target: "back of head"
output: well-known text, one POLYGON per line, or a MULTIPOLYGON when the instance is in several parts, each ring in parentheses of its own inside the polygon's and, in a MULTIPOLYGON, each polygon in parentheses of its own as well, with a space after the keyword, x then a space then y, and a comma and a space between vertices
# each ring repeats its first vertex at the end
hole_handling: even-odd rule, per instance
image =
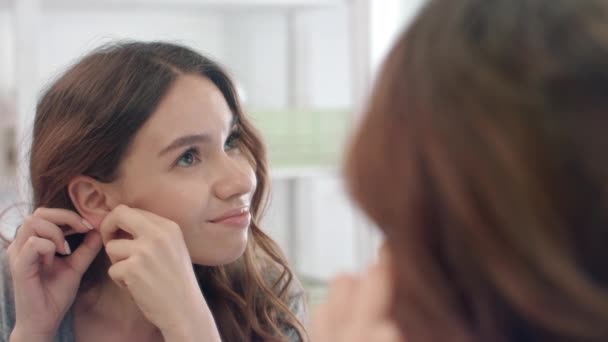
POLYGON ((394 265, 396 300, 393 314, 411 341, 608 341, 608 247, 608 159, 603 156, 608 147, 608 9, 608 2, 600 0, 430 0, 390 53, 379 78, 365 116, 349 152, 346 172, 353 197, 386 234, 394 265))

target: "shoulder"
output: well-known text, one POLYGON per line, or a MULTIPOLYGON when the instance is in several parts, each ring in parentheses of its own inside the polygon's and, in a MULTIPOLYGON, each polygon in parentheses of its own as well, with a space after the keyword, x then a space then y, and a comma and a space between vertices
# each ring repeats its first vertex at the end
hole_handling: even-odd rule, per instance
POLYGON ((292 289, 289 293, 287 298, 287 302, 288 306, 293 314, 298 318, 298 320, 304 324, 307 322, 308 316, 307 301, 307 297, 304 291, 298 283, 297 289, 292 289))
POLYGON ((15 323, 15 311, 13 290, 12 281, 9 264, 6 245, 0 243, 0 336, 2 341, 8 341, 11 332, 15 323))
POLYGON ((301 317, 296 313, 305 313, 306 309, 306 297, 304 289, 301 283, 293 271, 289 270, 289 274, 285 268, 274 263, 270 263, 265 266, 264 274, 265 282, 270 286, 283 293, 277 293, 277 296, 281 297, 297 316, 300 319, 305 317, 301 317))
MULTIPOLYGON (((308 320, 307 297, 304 289, 296 275, 292 273, 290 280, 288 273, 284 273, 284 269, 276 264, 269 264, 264 273, 267 284, 276 289, 277 295, 289 309, 289 310, 298 320, 305 327, 308 320)), ((290 342, 302 341, 302 340, 296 329, 290 324, 283 322, 282 327, 283 332, 290 342)))

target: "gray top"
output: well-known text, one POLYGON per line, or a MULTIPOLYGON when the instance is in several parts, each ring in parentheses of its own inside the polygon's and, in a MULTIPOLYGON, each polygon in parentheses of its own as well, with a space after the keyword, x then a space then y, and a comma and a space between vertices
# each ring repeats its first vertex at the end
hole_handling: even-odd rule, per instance
MULTIPOLYGON (((0 246, 0 342, 9 342, 10 334, 15 324, 15 308, 12 281, 6 253, 6 249, 0 246)), ((54 341, 57 342, 74 342, 72 323, 72 313, 70 309, 61 323, 54 341)), ((296 315, 300 320, 305 321, 306 312, 304 302, 304 296, 297 296, 291 304, 292 309, 296 315)), ((290 341, 295 342, 301 341, 295 331, 287 331, 290 341)))

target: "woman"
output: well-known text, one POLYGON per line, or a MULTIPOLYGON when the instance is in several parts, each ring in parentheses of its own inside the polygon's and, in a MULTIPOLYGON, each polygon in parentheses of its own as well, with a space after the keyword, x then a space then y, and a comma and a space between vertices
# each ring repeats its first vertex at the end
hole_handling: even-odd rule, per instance
POLYGON ((232 81, 217 64, 185 47, 170 44, 133 42, 107 46, 91 53, 65 72, 45 93, 37 106, 30 163, 34 211, 25 221, 8 248, 3 282, 2 323, 3 340, 24 341, 299 341, 305 339, 300 320, 303 314, 303 293, 277 246, 258 226, 269 188, 265 151, 259 137, 241 109, 232 81))
POLYGON ((380 341, 384 340, 431 341, 608 341, 608 201, 608 163, 605 155, 608 145, 608 2, 600 0, 430 0, 395 45, 385 63, 362 123, 354 138, 345 167, 351 195, 387 236, 387 258, 360 281, 342 278, 335 284, 329 304, 321 309, 314 334, 315 341, 380 341), (323 318, 332 322, 332 330, 322 323, 323 318))

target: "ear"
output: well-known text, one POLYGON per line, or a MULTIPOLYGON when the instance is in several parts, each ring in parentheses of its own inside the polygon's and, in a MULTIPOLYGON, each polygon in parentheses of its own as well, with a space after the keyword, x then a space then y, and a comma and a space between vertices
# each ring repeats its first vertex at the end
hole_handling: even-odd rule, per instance
POLYGON ((71 200, 74 206, 80 215, 89 222, 97 229, 105 217, 110 212, 111 204, 111 197, 108 189, 106 185, 90 177, 81 175, 74 178, 68 183, 68 192, 71 200))

